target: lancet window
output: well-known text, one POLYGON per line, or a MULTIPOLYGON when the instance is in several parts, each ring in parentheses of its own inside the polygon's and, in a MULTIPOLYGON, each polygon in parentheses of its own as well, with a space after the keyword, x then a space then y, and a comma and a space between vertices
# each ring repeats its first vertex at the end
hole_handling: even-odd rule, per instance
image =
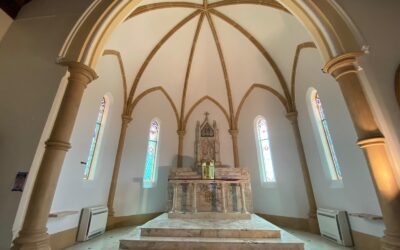
POLYGON ((159 139, 160 127, 160 123, 158 119, 154 118, 151 122, 150 126, 148 143, 147 150, 145 166, 143 182, 143 188, 149 188, 153 187, 156 181, 157 175, 157 162, 159 139))
POLYGON ((270 141, 267 124, 266 118, 260 116, 256 118, 255 123, 256 137, 257 145, 257 149, 259 161, 261 180, 263 182, 276 182, 271 152, 270 141))

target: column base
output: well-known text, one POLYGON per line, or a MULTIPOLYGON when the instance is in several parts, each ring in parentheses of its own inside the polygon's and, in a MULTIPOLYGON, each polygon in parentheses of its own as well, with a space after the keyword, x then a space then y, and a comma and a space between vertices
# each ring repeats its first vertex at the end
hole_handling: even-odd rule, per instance
POLYGON ((310 233, 316 234, 320 234, 320 231, 318 221, 316 217, 309 217, 308 220, 308 224, 310 233))
POLYGON ((385 236, 382 238, 381 243, 381 249, 384 250, 400 250, 400 235, 397 235, 389 234, 385 232, 385 236))
POLYGON ((20 231, 18 236, 13 242, 12 250, 51 250, 50 243, 50 237, 48 233, 46 228, 45 230, 43 230, 32 232, 28 232, 20 231))

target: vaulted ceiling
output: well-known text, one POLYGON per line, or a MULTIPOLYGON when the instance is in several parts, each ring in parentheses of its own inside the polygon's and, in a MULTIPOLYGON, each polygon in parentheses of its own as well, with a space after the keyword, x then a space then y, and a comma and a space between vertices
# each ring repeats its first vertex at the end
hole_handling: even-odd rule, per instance
POLYGON ((109 53, 112 51, 120 53, 125 72, 128 96, 133 99, 151 88, 160 87, 169 95, 176 108, 179 117, 183 120, 193 106, 203 98, 215 100, 226 112, 229 118, 233 122, 242 100, 252 87, 260 87, 268 90, 289 106, 291 102, 291 87, 293 62, 298 46, 311 40, 303 26, 283 6, 272 0, 226 0, 222 1, 208 0, 197 0, 173 2, 145 0, 115 31, 106 47, 109 53))

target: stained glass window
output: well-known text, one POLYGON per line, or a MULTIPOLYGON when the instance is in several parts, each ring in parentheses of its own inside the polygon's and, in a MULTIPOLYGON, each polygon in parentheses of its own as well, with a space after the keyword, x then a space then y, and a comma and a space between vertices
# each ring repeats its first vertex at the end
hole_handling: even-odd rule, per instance
POLYGON ((324 132, 320 134, 323 141, 323 145, 327 148, 328 153, 327 156, 330 164, 330 174, 333 180, 342 180, 342 175, 338 160, 335 151, 331 136, 329 130, 327 120, 323 108, 321 100, 317 92, 315 91, 312 96, 312 99, 317 117, 320 129, 324 132))
POLYGON ((101 103, 97 117, 95 128, 93 133, 92 138, 91 144, 87 161, 85 166, 84 175, 84 179, 91 179, 92 173, 91 175, 94 165, 94 163, 96 155, 96 151, 98 150, 99 144, 99 140, 104 120, 104 117, 106 105, 106 101, 104 97, 103 97, 101 101, 101 103))
POLYGON ((158 152, 158 146, 160 129, 160 125, 158 120, 157 119, 153 119, 150 126, 149 137, 147 151, 145 167, 143 182, 143 187, 145 188, 149 188, 153 187, 156 179, 157 156, 158 152))
POLYGON ((259 160, 260 166, 261 178, 263 182, 276 182, 273 166, 272 158, 271 154, 270 141, 269 137, 267 123, 264 117, 257 117, 255 123, 256 129, 257 141, 259 160))

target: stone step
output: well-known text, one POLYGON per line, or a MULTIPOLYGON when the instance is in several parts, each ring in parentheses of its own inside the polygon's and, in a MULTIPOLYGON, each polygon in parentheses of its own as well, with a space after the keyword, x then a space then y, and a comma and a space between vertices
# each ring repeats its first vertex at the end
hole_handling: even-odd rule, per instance
POLYGON ((280 238, 280 230, 257 230, 235 229, 176 229, 154 228, 141 228, 141 236, 169 237, 195 237, 218 238, 280 238))
POLYGON ((195 250, 233 250, 231 249, 240 250, 304 250, 304 243, 294 238, 276 239, 244 239, 222 238, 187 237, 152 237, 140 236, 135 238, 120 240, 120 249, 143 250, 188 250, 186 249, 195 250))
POLYGON ((209 220, 191 219, 171 219, 165 214, 164 214, 151 221, 139 227, 141 232, 141 236, 168 237, 195 237, 218 238, 281 238, 281 229, 256 215, 251 215, 251 219, 247 220, 217 220, 213 219, 209 220))

